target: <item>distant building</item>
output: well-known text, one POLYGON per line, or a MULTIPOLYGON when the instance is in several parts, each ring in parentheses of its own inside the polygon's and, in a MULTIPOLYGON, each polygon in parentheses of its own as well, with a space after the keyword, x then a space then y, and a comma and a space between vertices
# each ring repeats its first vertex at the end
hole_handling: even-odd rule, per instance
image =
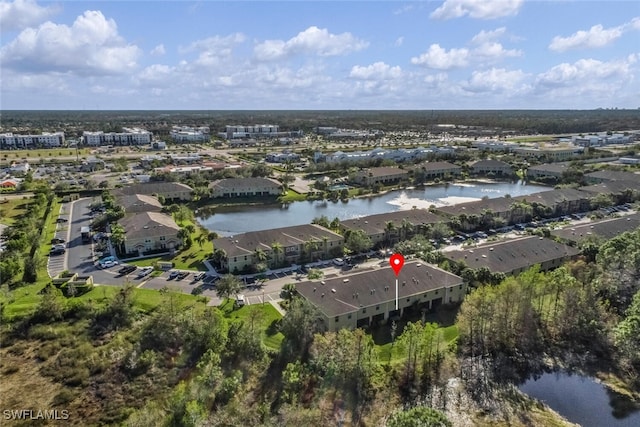
POLYGON ((427 231, 432 224, 449 221, 444 217, 433 213, 425 209, 411 209, 380 214, 371 215, 353 219, 344 220, 340 222, 340 227, 343 232, 361 230, 365 232, 371 239, 374 246, 380 246, 384 244, 392 245, 403 239, 406 239, 415 234, 421 234, 427 231))
POLYGON ((532 166, 527 169, 527 176, 532 179, 537 180, 554 179, 558 180, 562 179, 564 173, 569 170, 570 163, 566 162, 562 163, 543 164, 532 166))
POLYGON ((28 162, 20 163, 13 162, 9 168, 9 172, 13 174, 26 174, 31 168, 28 162))
POLYGON ((112 193, 114 197, 118 197, 122 195, 133 195, 138 194, 160 196, 167 200, 181 200, 188 201, 193 198, 193 189, 185 184, 173 182, 166 182, 153 182, 130 185, 113 190, 112 193))
POLYGON ((305 259, 313 261, 343 255, 343 236, 314 224, 305 224, 303 225, 249 232, 228 237, 218 238, 213 241, 214 248, 225 250, 226 256, 224 267, 231 273, 242 271, 261 262, 258 254, 262 252, 266 257, 264 262, 273 267, 284 264, 298 263, 305 259))
POLYGON ((422 310, 433 310, 441 305, 461 302, 466 294, 466 286, 460 277, 431 265, 418 262, 410 262, 405 264, 397 279, 390 267, 386 267, 339 277, 296 283, 296 291, 318 309, 328 330, 335 331, 345 328, 352 329, 385 323, 391 318, 400 317, 407 311, 412 311, 417 314, 422 310), (396 280, 398 280, 396 310, 396 280))
POLYGON ((24 135, 9 133, 0 134, 0 149, 20 149, 43 148, 48 148, 61 147, 65 145, 65 137, 64 132, 49 133, 45 132, 39 135, 24 135))
POLYGON ((443 178, 451 176, 451 177, 455 176, 460 175, 462 171, 461 167, 451 163, 447 162, 426 162, 416 166, 415 169, 424 172, 426 178, 443 178))
POLYGON ((152 140, 152 136, 151 132, 138 128, 123 128, 123 132, 112 132, 106 133, 102 131, 92 132, 87 131, 83 132, 82 138, 85 145, 92 146, 117 145, 121 146, 138 145, 146 145, 150 144, 152 140))
POLYGON ((462 263, 474 270, 484 267, 488 268, 491 272, 500 272, 509 275, 516 275, 539 263, 542 271, 552 269, 560 266, 566 261, 575 257, 580 253, 578 249, 554 241, 546 238, 532 236, 497 242, 491 242, 466 249, 442 253, 448 260, 462 263))
POLYGON ((264 196, 272 196, 282 194, 282 184, 276 180, 268 178, 229 178, 218 180, 213 182, 208 186, 211 190, 211 196, 215 198, 222 198, 264 196))
POLYGON ((355 181, 360 184, 369 186, 376 184, 382 184, 386 185, 395 183, 408 178, 408 171, 394 167, 378 167, 376 168, 370 168, 357 172, 355 176, 355 181))
POLYGON ((557 145, 553 146, 540 146, 534 147, 522 146, 512 149, 513 153, 527 159, 547 159, 550 161, 564 161, 579 156, 584 152, 584 148, 570 145, 562 146, 557 145))
POLYGON ((511 176, 513 172, 511 165, 502 161, 494 160, 488 159, 490 160, 481 160, 474 162, 470 164, 470 169, 471 173, 483 175, 488 174, 496 176, 511 176))
POLYGON ((619 218, 607 219, 599 221, 594 221, 587 224, 573 226, 551 231, 551 235, 565 241, 577 243, 592 237, 608 240, 625 232, 635 230, 640 227, 640 214, 626 215, 619 218))
POLYGON ((170 132, 170 137, 176 142, 202 142, 209 141, 210 137, 209 133, 210 131, 209 127, 204 126, 202 127, 174 126, 170 132))
POLYGON ((271 163, 284 163, 288 161, 295 162, 299 161, 301 157, 299 154, 291 152, 284 152, 280 153, 271 153, 267 154, 265 160, 271 163))
POLYGON ((296 137, 303 136, 303 131, 280 131, 279 125, 261 124, 247 126, 243 125, 227 125, 224 132, 218 134, 223 138, 231 140, 231 139, 264 138, 296 137))

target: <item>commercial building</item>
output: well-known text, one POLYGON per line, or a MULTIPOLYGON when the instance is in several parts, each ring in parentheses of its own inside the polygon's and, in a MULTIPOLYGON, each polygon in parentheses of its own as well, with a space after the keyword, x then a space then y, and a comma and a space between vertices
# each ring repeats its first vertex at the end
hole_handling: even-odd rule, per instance
POLYGON ((249 126, 241 125, 227 125, 224 132, 220 133, 219 135, 224 138, 229 139, 264 138, 295 137, 299 137, 303 135, 302 131, 280 131, 279 125, 263 124, 258 124, 249 126))
POLYGON ((215 198, 226 197, 226 198, 239 197, 268 196, 278 195, 282 194, 282 184, 275 179, 265 178, 230 178, 213 181, 209 186, 211 190, 211 196, 215 198))
POLYGON ((39 135, 24 135, 9 133, 0 134, 0 149, 21 149, 44 148, 48 148, 61 147, 65 145, 65 136, 63 132, 50 133, 44 132, 39 135))
POLYGON ((208 142, 210 139, 209 131, 210 133, 210 128, 205 126, 199 127, 177 126, 173 126, 170 132, 170 136, 174 142, 208 142))
POLYGON ((584 152, 584 148, 571 145, 559 146, 561 145, 550 145, 548 146, 537 146, 533 147, 521 146, 512 149, 512 152, 517 155, 526 159, 546 159, 549 161, 565 161, 579 156, 584 152))
POLYGON ((530 236, 521 238, 497 242, 491 242, 466 249, 442 253, 448 260, 462 263, 472 269, 488 268, 492 272, 499 272, 509 275, 516 275, 535 265, 540 265, 541 270, 545 271, 558 267, 568 260, 580 254, 576 248, 542 237, 530 236))
POLYGON ((213 240, 214 248, 225 250, 226 258, 223 263, 225 268, 231 273, 240 272, 263 261, 272 267, 288 264, 325 259, 342 255, 343 251, 343 237, 340 235, 315 224, 306 224, 302 225, 244 233, 233 236, 220 238, 213 240))
POLYGON ((151 132, 138 128, 123 128, 121 132, 110 132, 106 133, 102 131, 92 132, 87 131, 83 132, 82 139, 85 145, 92 146, 117 145, 123 146, 136 145, 145 145, 150 144, 152 140, 152 136, 151 132))
POLYGON ((344 328, 351 329, 384 323, 391 318, 402 316, 406 311, 432 310, 443 304, 458 303, 462 301, 466 293, 466 286, 460 277, 431 265, 418 262, 408 262, 403 268, 397 278, 390 267, 385 267, 334 278, 302 282, 296 285, 297 292, 319 309, 328 330, 334 331, 344 328), (397 294, 396 298, 396 280, 398 281, 397 294))
POLYGON ((119 221, 120 225, 124 228, 125 232, 124 250, 128 254, 133 254, 142 255, 147 252, 153 251, 172 250, 180 246, 182 243, 178 236, 180 228, 175 222, 171 216, 157 212, 140 212, 127 215, 119 221))

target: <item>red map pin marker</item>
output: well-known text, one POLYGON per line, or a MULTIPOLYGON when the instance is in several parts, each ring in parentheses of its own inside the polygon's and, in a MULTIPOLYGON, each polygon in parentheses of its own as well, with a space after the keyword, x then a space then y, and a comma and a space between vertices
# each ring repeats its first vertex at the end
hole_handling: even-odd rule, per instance
POLYGON ((402 254, 398 254, 396 253, 391 256, 389 261, 392 269, 394 270, 396 276, 399 276, 398 275, 402 268, 404 264, 405 260, 402 254))

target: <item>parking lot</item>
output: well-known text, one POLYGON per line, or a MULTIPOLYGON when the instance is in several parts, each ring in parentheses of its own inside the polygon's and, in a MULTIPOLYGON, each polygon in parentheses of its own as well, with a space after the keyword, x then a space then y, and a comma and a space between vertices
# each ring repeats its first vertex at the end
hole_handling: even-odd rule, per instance
MULTIPOLYGON (((64 240, 64 246, 66 247, 69 237, 69 232, 68 217, 70 205, 69 203, 63 203, 59 215, 56 219, 56 230, 54 238, 64 240)), ((65 253, 53 254, 48 257, 47 264, 47 270, 50 277, 54 277, 66 270, 67 270, 67 257, 65 253)))

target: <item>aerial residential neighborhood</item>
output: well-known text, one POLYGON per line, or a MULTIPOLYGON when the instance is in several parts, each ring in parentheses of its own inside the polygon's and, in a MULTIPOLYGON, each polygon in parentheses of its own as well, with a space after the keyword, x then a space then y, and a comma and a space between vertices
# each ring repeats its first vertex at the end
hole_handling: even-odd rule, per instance
POLYGON ((44 2, 40 0, 0 0, 0 425, 5 426, 218 426, 313 427, 640 426, 640 67, 638 45, 640 14, 637 2, 541 2, 514 0, 235 2, 44 2))

